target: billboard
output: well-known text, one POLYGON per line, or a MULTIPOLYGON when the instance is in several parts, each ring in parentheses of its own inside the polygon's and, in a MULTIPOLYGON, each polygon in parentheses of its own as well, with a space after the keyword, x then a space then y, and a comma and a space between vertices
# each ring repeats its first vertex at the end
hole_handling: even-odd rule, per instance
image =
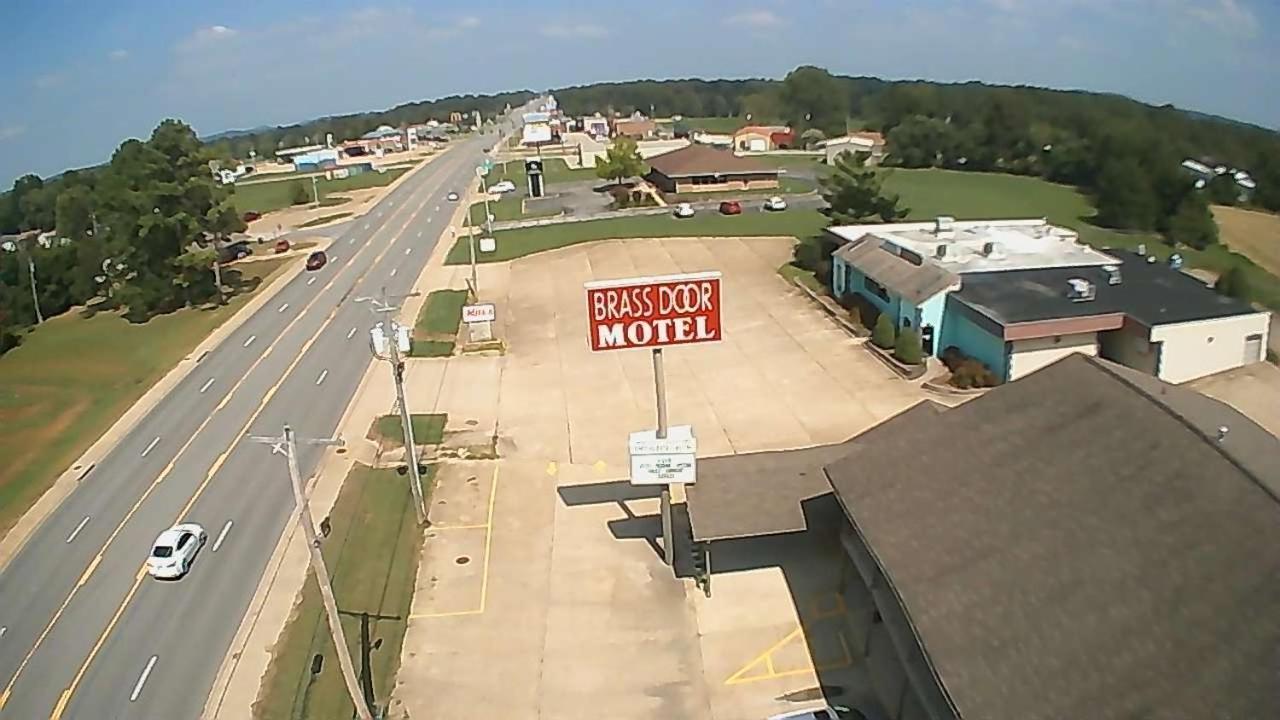
POLYGON ((552 138, 552 134, 550 125, 546 123, 538 123, 534 124, 525 124, 522 130, 522 143, 528 145, 551 142, 552 138))
POLYGON ((496 308, 494 304, 490 303, 472 304, 463 306, 462 321, 467 324, 485 322, 492 322, 496 320, 496 308))
POLYGON ((589 327, 589 341, 592 351, 634 348, 651 348, 721 340, 721 275, 717 272, 700 273, 592 282, 585 284, 589 327))

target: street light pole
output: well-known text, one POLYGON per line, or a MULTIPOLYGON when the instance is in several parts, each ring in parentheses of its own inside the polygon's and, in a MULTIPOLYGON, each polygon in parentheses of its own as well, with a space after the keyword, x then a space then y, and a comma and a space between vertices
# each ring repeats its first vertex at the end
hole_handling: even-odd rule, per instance
MULTIPOLYGON (((321 551, 321 543, 312 519, 306 494, 303 488, 297 461, 296 437, 292 428, 286 423, 281 437, 252 436, 253 441, 272 445, 273 454, 277 452, 285 454, 299 522, 303 530, 310 555, 310 560, 319 588, 340 667, 348 693, 360 720, 374 720, 366 699, 363 694, 341 623, 330 576, 321 551)), ((343 445, 340 439, 324 440, 308 440, 308 444, 325 445, 343 445)))
POLYGON ((312 175, 311 179, 313 187, 313 192, 314 204, 317 209, 320 202, 318 196, 318 179, 316 175, 312 175))
POLYGON ((481 172, 481 168, 477 167, 476 173, 481 182, 485 212, 486 235, 491 237, 493 232, 492 227, 492 215, 490 211, 489 200, 489 194, 487 188, 487 183, 485 179, 485 175, 481 172))
POLYGON ((472 220, 469 206, 466 215, 469 244, 470 264, 471 271, 470 278, 470 286, 473 298, 478 301, 479 297, 476 244, 474 224, 472 220))

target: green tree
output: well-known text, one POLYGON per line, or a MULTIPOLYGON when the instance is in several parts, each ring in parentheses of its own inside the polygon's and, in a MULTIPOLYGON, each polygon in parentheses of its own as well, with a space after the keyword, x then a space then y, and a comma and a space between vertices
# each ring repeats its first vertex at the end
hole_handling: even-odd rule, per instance
POLYGON ((896 341, 896 329, 893 320, 888 313, 881 313, 876 321, 871 338, 872 343, 878 347, 887 350, 894 348, 896 341))
POLYGON ((1234 265, 1219 277, 1213 287, 1218 294, 1248 302, 1251 298, 1251 289, 1248 276, 1244 268, 1239 265, 1234 265))
POLYGON ((1187 246, 1202 250, 1218 242, 1218 228, 1210 210, 1202 195, 1195 192, 1187 195, 1179 205, 1175 214, 1169 219, 1166 237, 1169 242, 1187 246))
POLYGON ((1143 230, 1155 229, 1159 213, 1159 201, 1148 178, 1137 164, 1127 159, 1117 159, 1110 162, 1103 168, 1097 184, 1097 219, 1100 224, 1109 227, 1143 230))
POLYGON ((898 333, 894 345, 894 355, 900 362, 910 365, 919 365, 922 361, 922 347, 920 337, 914 329, 904 328, 898 333))
POLYGON ((801 133, 800 137, 802 146, 805 150, 810 150, 817 146, 822 141, 826 139, 825 133, 821 130, 817 128, 809 128, 801 133))
POLYGON ((292 183, 291 194, 291 203, 294 205, 300 205, 309 203, 313 201, 313 193, 309 191, 304 182, 299 180, 292 183))
POLYGON ((625 136, 616 138, 603 159, 596 160, 596 173, 599 178, 613 181, 620 186, 626 178, 643 175, 646 171, 644 162, 638 151, 638 145, 634 139, 625 136))
POLYGON ((828 205, 822 211, 835 225, 854 224, 873 218, 883 222, 891 222, 901 219, 909 213, 909 209, 901 205, 898 195, 884 193, 881 180, 875 171, 861 165, 861 160, 855 153, 843 153, 836 158, 832 171, 820 180, 821 195, 828 205))
POLYGON ((802 66, 790 72, 782 82, 781 97, 787 118, 794 128, 817 128, 830 136, 844 131, 849 109, 849 97, 847 92, 827 70, 812 66, 802 66))

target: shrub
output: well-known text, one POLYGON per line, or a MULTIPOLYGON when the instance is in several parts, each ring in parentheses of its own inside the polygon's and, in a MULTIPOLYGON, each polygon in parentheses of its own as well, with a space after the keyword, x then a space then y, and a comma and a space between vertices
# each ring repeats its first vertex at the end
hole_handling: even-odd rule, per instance
POLYGON ((919 335, 914 329, 905 328, 898 334, 894 347, 894 355, 896 359, 905 364, 912 365, 919 365, 922 361, 922 349, 919 335))
POLYGON ((293 182, 291 193, 291 200, 292 204, 297 205, 309 203, 313 200, 313 194, 301 180, 293 182))
POLYGON ((848 319, 852 323, 864 327, 861 315, 858 305, 854 304, 847 306, 848 319))
POLYGON ((966 357, 952 372, 950 382, 953 386, 961 389, 993 387, 1000 383, 992 371, 979 361, 966 357))
POLYGON ((941 359, 944 364, 950 371, 954 372, 967 357, 955 346, 949 346, 942 351, 941 359))
POLYGON ((893 348, 895 344, 896 336, 894 324, 891 318, 886 314, 881 314, 877 320, 872 335, 872 341, 876 346, 886 350, 893 348))

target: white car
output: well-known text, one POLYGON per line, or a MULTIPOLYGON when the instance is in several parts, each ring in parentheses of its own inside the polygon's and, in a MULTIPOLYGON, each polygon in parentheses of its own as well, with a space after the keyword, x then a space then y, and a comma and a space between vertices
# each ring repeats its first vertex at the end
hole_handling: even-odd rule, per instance
POLYGON ((829 706, 804 710, 794 711, 772 716, 767 720, 838 720, 843 717, 861 718, 866 717, 859 711, 841 706, 829 706))
POLYGON ((447 194, 447 200, 451 202, 455 202, 459 200, 460 196, 457 192, 452 191, 447 194))
POLYGON ((768 211, 782 211, 787 209, 787 203, 781 196, 773 196, 766 200, 763 207, 768 211))
POLYGON ((201 525, 193 523, 183 523, 174 526, 160 534, 154 543, 152 551, 146 562, 147 572, 153 577, 163 579, 174 579, 183 577, 189 570, 194 559, 207 540, 207 534, 201 525))
POLYGON ((676 206, 673 214, 677 218, 687 218, 695 216, 695 211, 690 203, 681 203, 676 206))
POLYGON ((489 187, 489 191, 492 193, 502 194, 516 191, 516 186, 511 180, 503 180, 489 187))

